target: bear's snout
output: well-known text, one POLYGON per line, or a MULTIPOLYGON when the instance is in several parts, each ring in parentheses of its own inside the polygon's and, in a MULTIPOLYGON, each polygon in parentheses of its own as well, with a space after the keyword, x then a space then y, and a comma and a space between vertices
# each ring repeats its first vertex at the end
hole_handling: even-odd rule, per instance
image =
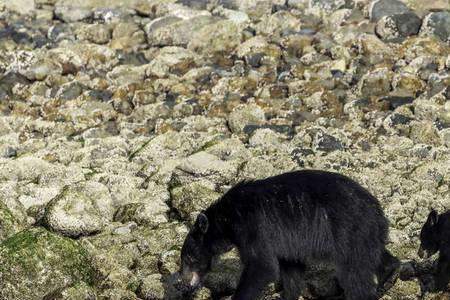
POLYGON ((183 282, 188 283, 189 283, 190 287, 194 288, 200 285, 200 276, 198 272, 192 271, 191 272, 190 268, 184 267, 182 271, 182 278, 183 282))

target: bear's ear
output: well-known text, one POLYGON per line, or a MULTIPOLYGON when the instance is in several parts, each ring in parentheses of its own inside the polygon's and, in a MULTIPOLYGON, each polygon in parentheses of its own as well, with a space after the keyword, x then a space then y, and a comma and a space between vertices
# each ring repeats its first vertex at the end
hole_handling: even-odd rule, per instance
POLYGON ((427 221, 427 223, 431 226, 433 226, 437 224, 438 222, 439 216, 437 212, 433 209, 429 214, 427 221))
POLYGON ((195 224, 196 225, 194 225, 197 232, 202 234, 202 235, 206 233, 208 229, 209 225, 208 217, 202 212, 197 216, 197 218, 195 224))

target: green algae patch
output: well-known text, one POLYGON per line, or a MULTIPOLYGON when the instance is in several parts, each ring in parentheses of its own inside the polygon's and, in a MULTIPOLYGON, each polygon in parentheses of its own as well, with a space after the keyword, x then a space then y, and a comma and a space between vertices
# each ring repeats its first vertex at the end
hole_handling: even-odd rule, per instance
POLYGON ((44 299, 61 291, 66 288, 80 283, 84 283, 90 286, 94 285, 95 273, 90 264, 90 260, 87 253, 78 242, 52 233, 42 228, 34 228, 17 233, 0 244, 0 299, 20 299, 25 300, 44 299))
POLYGON ((16 218, 6 206, 0 200, 0 242, 4 240, 18 232, 24 229, 22 222, 16 218))

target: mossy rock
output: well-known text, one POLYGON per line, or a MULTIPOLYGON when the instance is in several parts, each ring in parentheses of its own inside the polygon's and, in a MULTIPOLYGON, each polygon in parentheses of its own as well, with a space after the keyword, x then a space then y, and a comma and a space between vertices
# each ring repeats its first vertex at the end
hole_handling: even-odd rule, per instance
POLYGON ((0 299, 7 300, 11 299, 34 300, 46 299, 58 294, 66 288, 83 282, 90 286, 94 285, 95 273, 91 267, 88 255, 78 242, 49 232, 42 228, 33 228, 18 233, 6 240, 0 244, 0 299))
POLYGON ((18 232, 24 229, 24 226, 20 220, 14 216, 12 212, 8 209, 8 207, 1 202, 0 203, 0 242, 8 238, 18 232))

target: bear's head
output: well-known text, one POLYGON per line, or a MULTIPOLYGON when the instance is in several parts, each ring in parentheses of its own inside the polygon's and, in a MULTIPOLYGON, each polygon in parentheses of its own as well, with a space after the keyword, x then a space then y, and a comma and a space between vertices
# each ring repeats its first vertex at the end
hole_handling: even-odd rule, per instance
POLYGON ((420 241, 421 243, 418 254, 422 258, 428 258, 434 254, 439 250, 439 243, 438 228, 437 224, 439 219, 438 213, 434 210, 432 210, 429 215, 426 221, 421 230, 420 235, 420 241))
POLYGON ((198 216, 193 227, 188 234, 184 242, 181 252, 181 271, 184 282, 189 282, 189 285, 193 288, 197 287, 200 283, 202 278, 210 268, 213 254, 209 246, 205 242, 205 235, 208 231, 209 223, 207 216, 202 211, 198 216))

